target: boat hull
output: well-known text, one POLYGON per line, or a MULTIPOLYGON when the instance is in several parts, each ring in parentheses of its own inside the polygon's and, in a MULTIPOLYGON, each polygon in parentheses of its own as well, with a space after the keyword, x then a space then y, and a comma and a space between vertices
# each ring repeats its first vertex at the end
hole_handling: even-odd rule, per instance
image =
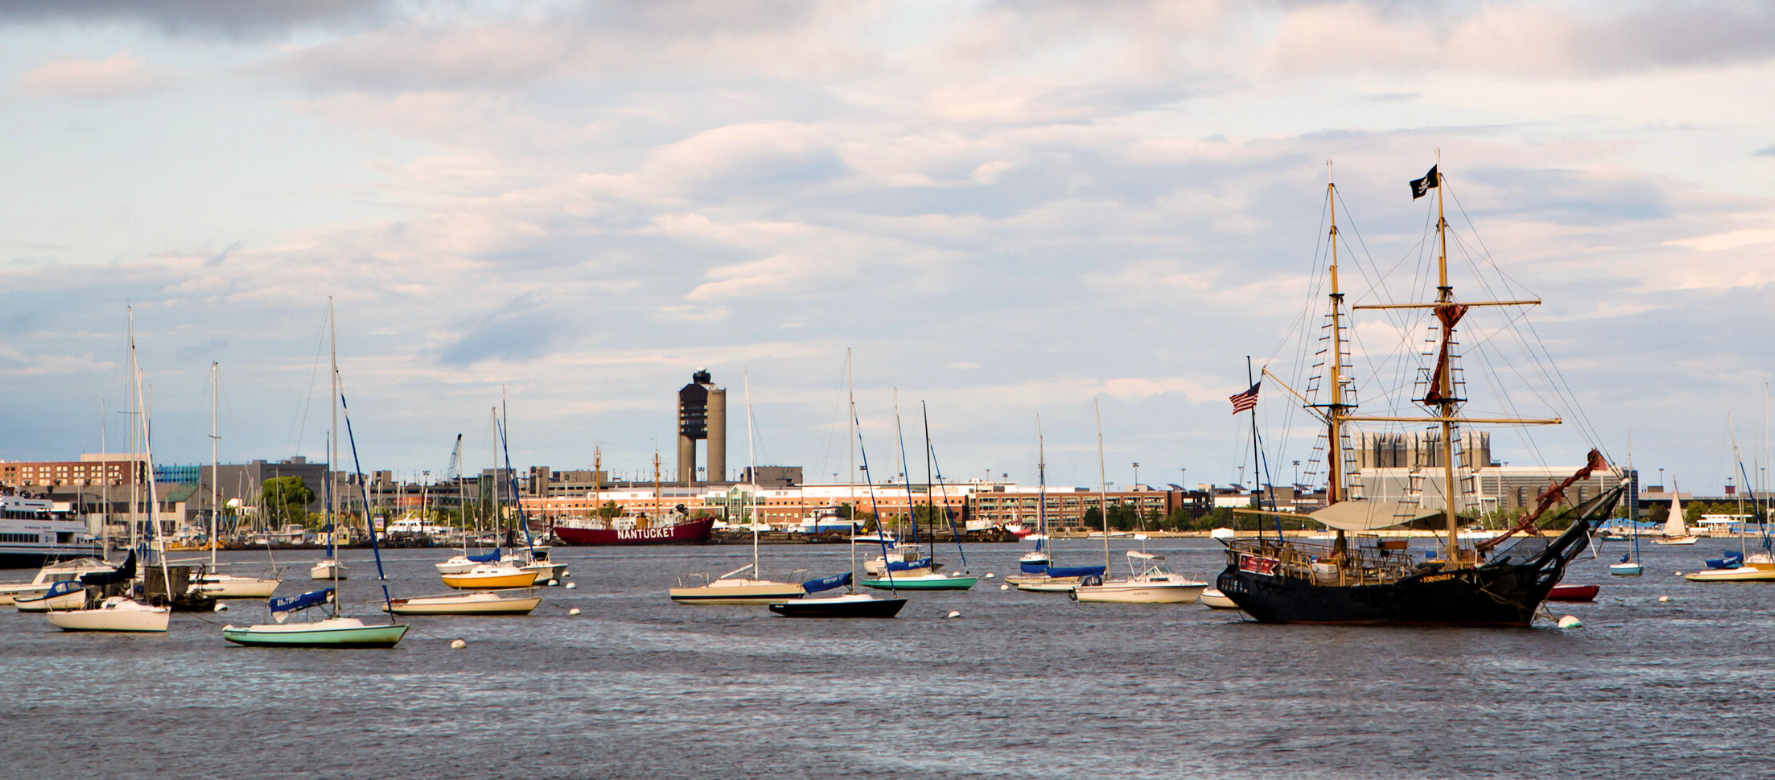
POLYGON ((1747 565, 1729 569, 1712 569, 1688 573, 1684 575, 1685 580, 1697 582, 1742 582, 1775 581, 1775 568, 1768 569, 1747 565))
POLYGON ((87 594, 83 589, 46 598, 44 593, 19 598, 14 602, 18 612, 47 612, 81 610, 87 605, 87 594))
POLYGON ((1600 586, 1594 585, 1557 585, 1549 591, 1546 601, 1584 602, 1593 601, 1600 590, 1600 586))
POLYGON ((490 594, 453 594, 445 596, 394 599, 384 610, 400 615, 528 615, 541 603, 541 597, 505 598, 490 594))
POLYGON ((1198 601, 1211 609, 1224 610, 1239 610, 1237 603, 1227 597, 1217 589, 1211 588, 1201 592, 1198 601))
POLYGON ((821 598, 769 604, 771 613, 786 617, 799 618, 825 618, 830 619, 863 618, 883 619, 896 617, 906 603, 906 599, 891 598, 887 599, 875 599, 821 598))
POLYGON ((135 608, 127 609, 102 608, 98 609, 51 612, 47 617, 50 624, 65 631, 110 632, 167 632, 171 610, 165 607, 148 607, 139 605, 135 608))
POLYGON ((715 518, 697 519, 662 528, 630 529, 596 529, 556 526, 553 534, 565 543, 576 546, 700 544, 708 542, 715 518))
POLYGON ((245 646, 338 649, 377 648, 392 648, 401 641, 410 626, 404 625, 372 626, 326 626, 330 621, 322 621, 310 627, 285 625, 253 626, 245 628, 223 627, 223 638, 229 642, 245 646))
POLYGON ((971 589, 978 581, 979 577, 963 576, 948 576, 940 574, 934 574, 912 577, 904 577, 897 574, 892 580, 885 578, 863 580, 861 584, 865 587, 878 590, 950 591, 965 591, 971 589))
POLYGON ((450 588, 470 590, 528 588, 533 586, 538 578, 538 572, 518 570, 514 573, 493 575, 442 575, 442 582, 450 588))
POLYGON ((196 585, 198 592, 219 599, 249 599, 268 598, 273 595, 281 583, 279 579, 269 579, 220 575, 215 577, 206 577, 196 585))
POLYGON ((767 583, 763 584, 718 587, 710 586, 669 589, 669 595, 674 603, 700 605, 768 605, 801 598, 806 593, 800 584, 767 583))
POLYGON ((327 561, 323 561, 310 568, 310 578, 315 581, 330 580, 348 580, 348 570, 346 566, 327 561))
POLYGON ((1109 603, 1184 604, 1195 603, 1207 587, 1207 583, 1177 584, 1107 582, 1101 585, 1076 585, 1070 592, 1073 600, 1080 602, 1109 603))
POLYGON ((1610 565, 1609 570, 1610 574, 1614 576, 1641 576, 1643 572, 1643 565, 1636 563, 1622 563, 1610 565))

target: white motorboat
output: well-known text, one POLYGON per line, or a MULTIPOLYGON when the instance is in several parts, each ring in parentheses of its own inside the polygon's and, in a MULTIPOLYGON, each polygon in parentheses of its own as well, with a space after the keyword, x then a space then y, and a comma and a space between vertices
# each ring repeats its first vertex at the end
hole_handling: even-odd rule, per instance
POLYGON ((402 615, 528 615, 540 604, 542 598, 533 596, 504 595, 495 592, 479 591, 468 593, 450 594, 394 599, 385 607, 385 611, 402 615))
POLYGON ((1223 610, 1235 610, 1239 608, 1236 603, 1217 589, 1211 589, 1203 590, 1199 597, 1199 602, 1212 609, 1223 610))
POLYGON ((47 617, 50 624, 65 631, 166 632, 168 628, 171 611, 169 607, 155 607, 124 597, 110 597, 99 608, 52 612, 47 617))
POLYGON ((85 587, 76 581, 63 581, 56 583, 45 592, 16 598, 15 604, 19 612, 46 612, 84 609, 87 605, 87 593, 85 587))
POLYGON ((116 571, 117 565, 97 558, 85 557, 44 566, 30 582, 0 584, 0 605, 12 604, 16 598, 41 594, 46 592, 57 582, 78 580, 79 576, 88 573, 116 571))
POLYGON ((1092 582, 1098 578, 1088 578, 1073 587, 1070 592, 1072 599, 1081 602, 1142 603, 1154 604, 1193 603, 1208 586, 1206 582, 1190 580, 1172 572, 1166 567, 1162 556, 1131 550, 1126 552, 1130 575, 1127 579, 1092 582))
POLYGON ((336 558, 327 558, 313 565, 310 570, 310 576, 312 580, 348 580, 348 568, 336 558))

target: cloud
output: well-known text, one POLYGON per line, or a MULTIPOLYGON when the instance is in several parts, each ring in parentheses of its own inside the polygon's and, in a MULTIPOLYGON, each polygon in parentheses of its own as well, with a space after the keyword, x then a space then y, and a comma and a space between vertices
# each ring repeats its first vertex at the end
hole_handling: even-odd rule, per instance
POLYGON ((173 35, 223 35, 237 37, 286 34, 303 26, 320 23, 336 23, 377 18, 391 5, 387 0, 280 0, 276 2, 237 2, 233 0, 59 0, 55 2, 16 2, 0 4, 0 24, 18 23, 127 21, 148 25, 173 35))
POLYGON ((1270 64, 1281 71, 1300 74, 1352 69, 1475 70, 1541 77, 1606 75, 1662 67, 1683 67, 1766 61, 1775 55, 1775 9, 1764 3, 1653 3, 1641 5, 1566 6, 1521 2, 1416 5, 1385 2, 1306 3, 1287 9, 1274 38, 1268 42, 1270 64))
POLYGON ((23 92, 34 97, 56 99, 105 100, 154 92, 166 89, 176 83, 177 77, 171 70, 149 66, 125 50, 103 60, 63 60, 48 62, 31 69, 18 77, 17 86, 23 92))
POLYGON ((438 361, 446 365, 469 367, 484 361, 526 362, 547 354, 560 344, 573 341, 575 335, 567 331, 571 322, 542 304, 534 295, 527 294, 513 298, 494 311, 457 320, 452 328, 459 334, 438 350, 438 361))

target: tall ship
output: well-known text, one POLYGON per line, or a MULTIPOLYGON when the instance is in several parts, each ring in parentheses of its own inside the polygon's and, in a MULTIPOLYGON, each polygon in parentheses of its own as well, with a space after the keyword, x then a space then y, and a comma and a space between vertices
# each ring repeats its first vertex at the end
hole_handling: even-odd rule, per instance
MULTIPOLYGON (((1506 530, 1463 542, 1460 511, 1475 488, 1461 443, 1461 426, 1497 425, 1520 426, 1558 425, 1562 419, 1464 415, 1466 384, 1459 363, 1457 327, 1470 310, 1482 307, 1515 308, 1500 329, 1475 341, 1521 337, 1547 355, 1537 338, 1517 330, 1521 309, 1539 304, 1538 299, 1468 301, 1458 299, 1449 277, 1449 228, 1443 205, 1444 181, 1436 166, 1412 184, 1414 200, 1436 190, 1435 300, 1349 306, 1340 287, 1336 185, 1328 182, 1329 240, 1325 257, 1329 304, 1316 354, 1303 343, 1298 364, 1309 377, 1300 391, 1266 369, 1249 391, 1233 397, 1235 411, 1252 410, 1254 451, 1257 455, 1256 393, 1262 381, 1274 382, 1325 428, 1312 462, 1323 460, 1327 503, 1309 517, 1335 532, 1328 543, 1286 538, 1277 523, 1274 535, 1226 540, 1227 567, 1217 577, 1216 588, 1259 622, 1372 625, 1528 626, 1571 560, 1589 545, 1589 530, 1611 514, 1622 492, 1618 485, 1581 502, 1567 499, 1572 486, 1611 469, 1597 448, 1590 449, 1585 466, 1541 491, 1506 530), (1352 315, 1361 309, 1379 312, 1400 335, 1424 327, 1432 334, 1414 362, 1399 365, 1396 398, 1409 388, 1409 405, 1397 403, 1389 414, 1359 414, 1350 348, 1352 315), (1416 496, 1366 497, 1350 443, 1352 425, 1419 427, 1435 451, 1432 473, 1413 475, 1416 496), (1418 557, 1403 539, 1383 540, 1381 531, 1404 528, 1438 531, 1437 552, 1418 557), (1539 525, 1558 506, 1570 524, 1555 536, 1543 532, 1539 525), (1425 500, 1430 487, 1439 487, 1441 508, 1425 500)), ((1377 268, 1365 291, 1381 296, 1385 274, 1377 268)), ((1255 515, 1299 516, 1273 507, 1248 510, 1255 515)), ((1561 403, 1575 404, 1567 389, 1561 403)))
POLYGON ((84 522, 55 511, 52 500, 13 494, 0 496, 0 568, 35 568, 54 561, 102 554, 102 549, 84 522))

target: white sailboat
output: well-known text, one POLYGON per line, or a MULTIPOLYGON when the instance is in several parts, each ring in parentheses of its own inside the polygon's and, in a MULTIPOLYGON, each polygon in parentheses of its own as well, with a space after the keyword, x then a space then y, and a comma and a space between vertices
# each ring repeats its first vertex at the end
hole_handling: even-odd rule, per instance
MULTIPOLYGON (((111 596, 94 607, 48 613, 49 624, 66 631, 167 632, 171 606, 156 606, 136 601, 126 596, 111 596)), ((129 375, 134 387, 132 406, 140 412, 133 435, 139 435, 145 460, 142 467, 147 475, 154 474, 148 408, 134 341, 132 308, 129 315, 129 375)), ((164 583, 173 581, 168 573, 164 545, 160 531, 158 494, 154 479, 147 480, 150 504, 149 521, 153 539, 161 545, 159 558, 164 583)), ((135 575, 133 544, 131 556, 116 572, 91 574, 82 577, 82 584, 100 584, 104 587, 128 581, 135 575)), ((132 500, 132 533, 134 529, 134 508, 132 500)))
POLYGON ((212 361, 212 430, 211 513, 209 535, 210 561, 208 567, 192 585, 198 592, 219 599, 246 598, 269 598, 277 589, 282 581, 274 569, 270 577, 254 577, 219 573, 217 560, 218 534, 218 520, 221 510, 218 481, 219 467, 217 415, 219 392, 219 364, 212 361))
POLYGON ((1663 545, 1694 545, 1699 541, 1699 537, 1690 533, 1686 526, 1684 512, 1680 500, 1680 489, 1672 493, 1669 513, 1662 531, 1664 537, 1654 540, 1654 544, 1663 545))
MULTIPOLYGON (((754 561, 700 585, 693 585, 682 579, 679 587, 669 589, 668 595, 674 603, 708 605, 763 605, 779 603, 806 595, 807 591, 803 584, 766 579, 761 576, 759 565, 759 523, 755 516, 745 518, 752 528, 754 561)), ((757 475, 753 430, 754 426, 749 393, 749 376, 746 377, 746 393, 749 459, 753 480, 750 494, 753 505, 751 514, 756 515, 757 475)))
MULTIPOLYGON (((342 615, 336 600, 337 584, 335 579, 334 586, 282 599, 273 598, 268 602, 275 623, 223 627, 222 635, 226 641, 246 646, 265 647, 361 648, 392 648, 403 638, 410 626, 396 622, 392 614, 389 625, 369 625, 358 619, 342 615), (285 625, 288 614, 319 606, 327 607, 327 617, 318 621, 285 625)), ((392 612, 392 600, 389 595, 375 532, 369 521, 370 505, 353 438, 352 450, 355 473, 376 568, 377 580, 381 581, 386 610, 392 612)), ((333 433, 331 437, 329 471, 336 469, 339 413, 344 403, 341 377, 337 369, 336 338, 332 338, 332 388, 333 433)), ((334 489, 332 499, 335 533, 340 526, 339 497, 334 489)), ((336 328, 332 301, 329 297, 328 317, 330 334, 336 328)), ((331 568, 337 579, 343 579, 343 567, 335 565, 331 568)), ((347 435, 352 435, 348 416, 347 435)))

